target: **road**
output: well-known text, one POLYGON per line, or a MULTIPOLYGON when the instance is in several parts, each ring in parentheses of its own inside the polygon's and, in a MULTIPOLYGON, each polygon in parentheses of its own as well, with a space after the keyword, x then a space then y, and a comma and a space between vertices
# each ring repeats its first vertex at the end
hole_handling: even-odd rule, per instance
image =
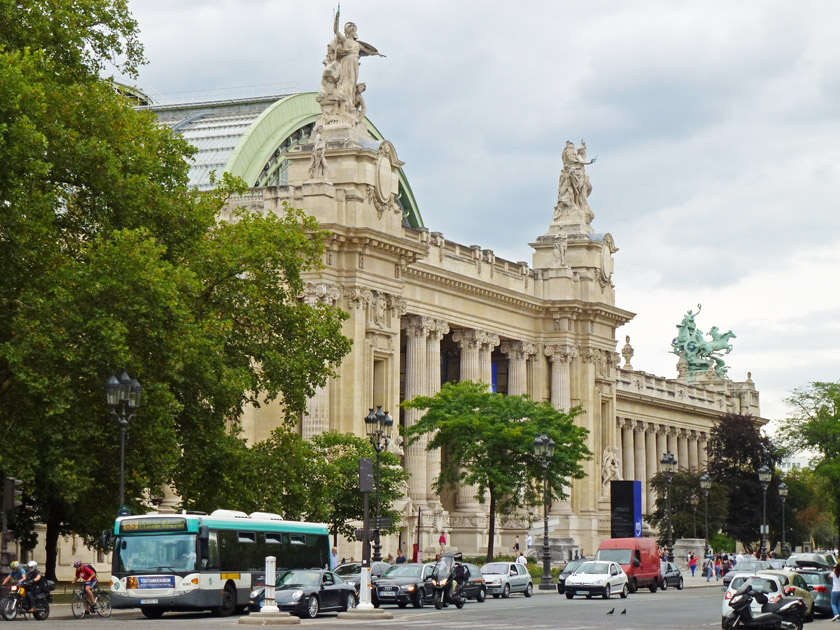
MULTIPOLYGON (((673 589, 653 594, 643 590, 623 600, 617 597, 610 600, 576 598, 570 601, 554 593, 537 593, 529 600, 517 594, 506 600, 491 598, 481 604, 470 602, 461 610, 451 607, 438 611, 430 606, 420 610, 392 608, 394 619, 373 622, 340 620, 333 614, 325 614, 315 620, 303 620, 300 625, 284 627, 360 630, 371 628, 390 630, 457 628, 461 630, 509 630, 513 628, 530 628, 536 630, 555 630, 559 628, 619 630, 649 630, 656 628, 672 630, 720 628, 721 590, 717 588, 690 588, 680 591, 673 589), (605 615, 612 608, 616 609, 612 616, 605 615), (626 607, 627 615, 619 615, 626 607)), ((230 630, 256 627, 239 625, 236 617, 220 618, 205 614, 168 614, 158 620, 148 620, 139 614, 122 612, 109 619, 50 619, 44 627, 60 629, 81 628, 189 630, 230 630)), ((829 620, 820 619, 806 626, 806 630, 828 630, 832 625, 829 620)))

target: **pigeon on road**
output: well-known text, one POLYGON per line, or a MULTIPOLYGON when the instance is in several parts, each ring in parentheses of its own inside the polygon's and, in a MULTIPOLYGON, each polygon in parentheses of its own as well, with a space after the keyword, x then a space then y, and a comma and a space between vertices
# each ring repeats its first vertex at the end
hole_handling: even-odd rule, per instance
POLYGON ((627 611, 626 607, 625 610, 624 608, 620 614, 622 615, 626 615, 627 611))
POLYGON ((612 608, 609 612, 605 613, 608 615, 612 615, 615 611, 615 608, 612 608))

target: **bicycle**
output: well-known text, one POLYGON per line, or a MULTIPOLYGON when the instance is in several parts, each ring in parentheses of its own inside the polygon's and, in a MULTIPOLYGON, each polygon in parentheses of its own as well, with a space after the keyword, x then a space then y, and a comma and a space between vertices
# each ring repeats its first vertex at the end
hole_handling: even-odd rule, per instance
POLYGON ((109 594, 101 590, 98 585, 92 589, 95 603, 92 605, 86 601, 84 586, 75 589, 71 601, 71 609, 74 617, 78 619, 84 617, 86 610, 86 603, 90 610, 91 614, 95 612, 99 616, 105 618, 110 617, 112 609, 109 594))

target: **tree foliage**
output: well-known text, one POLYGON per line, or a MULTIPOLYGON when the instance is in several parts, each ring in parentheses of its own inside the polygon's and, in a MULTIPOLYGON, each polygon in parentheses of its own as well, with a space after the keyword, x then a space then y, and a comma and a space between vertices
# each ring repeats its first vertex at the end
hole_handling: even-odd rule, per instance
MULTIPOLYGON (((694 538, 696 533, 697 537, 710 539, 724 527, 729 506, 727 488, 713 483, 708 494, 708 520, 709 530, 707 535, 705 531, 706 501, 700 484, 699 475, 683 470, 673 474, 671 484, 671 518, 674 541, 683 538, 694 538), (696 510, 690 501, 692 495, 698 496, 699 501, 696 510)), ((651 478, 650 482, 656 494, 654 509, 644 519, 657 530, 659 544, 665 546, 667 537, 667 482, 665 473, 659 472, 651 478)))
POLYGON ((554 440, 557 448, 546 469, 550 497, 565 498, 564 487, 570 478, 582 478, 585 474, 579 462, 592 456, 585 444, 587 430, 574 424, 574 419, 580 412, 579 408, 563 414, 546 402, 536 402, 525 396, 507 396, 488 392, 485 382, 446 383, 435 397, 418 397, 403 403, 403 407, 427 410, 422 419, 403 431, 410 444, 423 435, 431 435, 426 450, 441 449, 447 454, 442 459, 440 475, 434 483, 437 491, 466 484, 476 486, 478 500, 483 503, 485 491, 489 494, 490 527, 487 560, 493 559, 493 546, 496 514, 513 514, 522 506, 542 504, 543 498, 542 485, 543 469, 533 450, 533 440, 543 432, 554 440))
POLYGON ((52 578, 58 535, 76 533, 91 537, 109 525, 118 508, 119 434, 104 405, 103 384, 111 371, 125 369, 144 385, 143 405, 130 425, 126 459, 126 495, 133 510, 143 509, 134 498, 170 482, 191 497, 208 497, 242 449, 235 435, 242 408, 280 399, 290 422, 351 346, 340 330, 345 316, 337 309, 301 303, 302 273, 319 270, 325 234, 313 219, 288 207, 276 215, 239 211, 231 223, 217 223, 218 211, 244 184, 225 175, 214 192, 202 195, 188 187, 190 146, 148 113, 134 110, 99 73, 110 63, 130 74, 143 61, 136 26, 123 0, 0 0, 0 244, 4 265, 0 289, 0 472, 24 479, 26 498, 21 524, 37 520, 47 525, 47 571, 52 578))
MULTIPOLYGON (((730 506, 723 529, 724 533, 749 547, 759 540, 763 506, 763 493, 758 477, 758 469, 765 464, 772 472, 780 459, 779 451, 768 437, 762 435, 757 424, 750 415, 726 414, 715 425, 711 431, 708 446, 708 471, 714 482, 727 489, 730 506)), ((778 495, 779 475, 774 472, 767 491, 767 521, 778 531, 774 524, 781 514, 781 505, 778 495)))
POLYGON ((790 417, 786 419, 780 432, 781 441, 790 449, 816 453, 815 473, 828 482, 831 490, 826 504, 834 516, 835 535, 840 534, 840 382, 814 382, 805 387, 796 389, 787 402, 792 411, 790 417))

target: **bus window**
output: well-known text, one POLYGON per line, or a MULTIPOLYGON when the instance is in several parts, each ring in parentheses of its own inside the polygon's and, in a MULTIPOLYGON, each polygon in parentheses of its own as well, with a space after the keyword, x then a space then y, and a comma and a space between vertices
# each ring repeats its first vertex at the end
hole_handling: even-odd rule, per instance
POLYGON ((296 534, 292 533, 290 536, 292 546, 293 545, 305 545, 305 534, 296 534))
POLYGON ((209 569, 220 569, 219 560, 219 553, 218 536, 217 532, 214 531, 209 533, 208 548, 208 562, 206 568, 209 569))
POLYGON ((283 545, 282 535, 278 533, 265 533, 265 541, 267 545, 283 545))
POLYGON ((256 543, 256 533, 252 532, 238 532, 238 543, 256 543))

